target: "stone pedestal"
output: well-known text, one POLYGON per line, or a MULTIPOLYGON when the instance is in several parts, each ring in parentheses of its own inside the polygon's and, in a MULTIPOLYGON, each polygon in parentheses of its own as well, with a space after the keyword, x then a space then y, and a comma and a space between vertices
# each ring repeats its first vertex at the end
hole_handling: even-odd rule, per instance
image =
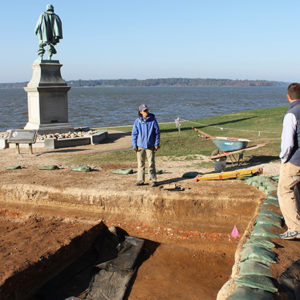
POLYGON ((32 79, 24 89, 27 93, 28 103, 28 122, 24 128, 37 130, 40 134, 57 132, 59 133, 73 131, 72 125, 68 123, 68 99, 67 94, 70 89, 66 82, 62 79, 60 69, 63 66, 56 60, 43 60, 39 61, 35 61, 32 66, 33 68, 33 72, 32 79))

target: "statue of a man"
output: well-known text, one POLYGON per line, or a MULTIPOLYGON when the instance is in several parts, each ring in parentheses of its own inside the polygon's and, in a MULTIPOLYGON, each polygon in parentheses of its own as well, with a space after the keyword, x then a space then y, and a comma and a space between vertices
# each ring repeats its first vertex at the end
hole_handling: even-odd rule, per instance
POLYGON ((58 41, 63 38, 62 29, 62 23, 58 15, 54 14, 54 7, 48 3, 47 7, 47 11, 41 14, 38 21, 36 25, 35 32, 39 39, 39 48, 37 52, 39 56, 43 59, 43 54, 44 56, 45 51, 44 47, 49 46, 48 52, 49 54, 49 59, 51 60, 52 55, 57 53, 56 49, 53 46, 60 42, 58 41))

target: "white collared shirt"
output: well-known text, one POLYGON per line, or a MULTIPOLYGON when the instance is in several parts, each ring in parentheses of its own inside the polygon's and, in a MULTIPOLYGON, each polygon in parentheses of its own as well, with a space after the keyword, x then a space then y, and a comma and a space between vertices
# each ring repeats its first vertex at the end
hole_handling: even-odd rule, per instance
POLYGON ((292 113, 287 113, 284 118, 283 121, 283 125, 281 139, 281 151, 279 157, 281 158, 281 162, 284 163, 289 159, 292 151, 294 147, 294 138, 296 133, 297 121, 295 115, 292 113))

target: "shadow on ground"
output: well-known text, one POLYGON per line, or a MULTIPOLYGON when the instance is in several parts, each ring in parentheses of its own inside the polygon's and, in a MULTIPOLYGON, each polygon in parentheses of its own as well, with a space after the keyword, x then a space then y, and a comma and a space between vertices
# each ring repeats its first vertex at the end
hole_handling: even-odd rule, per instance
POLYGON ((119 139, 124 137, 132 135, 131 134, 131 132, 119 132, 117 133, 110 133, 108 134, 108 138, 107 138, 102 142, 100 143, 105 144, 106 144, 114 142, 119 139))
POLYGON ((191 178, 178 177, 174 177, 176 178, 166 179, 168 180, 159 181, 157 182, 157 186, 162 186, 166 184, 170 184, 182 181, 189 179, 191 178))
POLYGON ((239 166, 235 163, 228 161, 226 163, 226 171, 232 171, 237 170, 243 168, 249 168, 254 167, 258 165, 264 164, 276 161, 280 161, 279 160, 278 156, 266 156, 260 155, 262 156, 253 156, 247 161, 242 162, 239 166))
POLYGON ((44 152, 38 153, 34 156, 39 156, 47 154, 60 153, 70 153, 81 152, 89 150, 87 149, 80 149, 82 148, 74 149, 64 149, 66 148, 59 150, 46 151, 44 152))
MULTIPOLYGON (((97 269, 97 265, 105 263, 109 265, 112 260, 118 257, 123 250, 120 250, 120 243, 122 243, 128 235, 126 231, 118 227, 115 228, 115 234, 112 234, 106 226, 105 232, 97 239, 92 247, 78 259, 54 278, 46 283, 30 300, 51 300, 80 299, 91 299, 88 293, 91 288, 91 285, 99 269, 97 269)), ((134 266, 135 273, 131 278, 128 285, 124 287, 126 291, 124 299, 128 299, 129 296, 137 276, 138 268, 148 259, 153 255, 160 243, 149 240, 144 240, 144 244, 134 266)), ((124 259, 131 259, 125 255, 119 263, 124 264, 124 259)), ((108 278, 108 286, 110 280, 108 278)), ((115 277, 111 279, 113 281, 115 277)))
POLYGON ((147 260, 151 257, 158 247, 159 247, 160 243, 145 239, 143 248, 138 260, 136 268, 137 268, 137 272, 136 272, 131 280, 125 295, 124 298, 124 300, 130 299, 129 298, 130 294, 132 290, 132 288, 137 277, 139 267, 147 260))

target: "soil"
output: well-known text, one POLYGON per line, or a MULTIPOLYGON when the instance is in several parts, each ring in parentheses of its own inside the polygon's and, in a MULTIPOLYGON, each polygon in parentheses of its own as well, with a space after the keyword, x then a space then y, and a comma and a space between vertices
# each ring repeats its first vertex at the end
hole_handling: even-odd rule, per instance
MULTIPOLYGON (((157 157, 157 168, 166 171, 158 177, 159 187, 152 188, 148 185, 136 187, 136 174, 123 176, 110 172, 119 167, 133 167, 136 171, 136 164, 106 164, 105 167, 93 166, 94 171, 89 173, 71 171, 72 166, 62 165, 63 158, 84 153, 95 153, 115 151, 130 148, 130 136, 116 132, 111 132, 109 142, 95 146, 84 146, 67 149, 49 150, 35 149, 32 156, 23 148, 19 156, 14 148, 3 150, 0 160, 1 169, 0 200, 2 209, 0 213, 0 228, 1 232, 0 257, 0 271, 2 283, 13 273, 23 269, 51 253, 101 220, 108 226, 119 226, 131 235, 144 238, 160 244, 139 269, 128 299, 215 299, 218 291, 229 277, 234 260, 234 255, 239 239, 231 239, 231 230, 235 224, 242 235, 255 215, 258 206, 264 198, 264 194, 240 181, 195 182, 190 179, 183 179, 182 174, 189 171, 209 172, 213 169, 194 170, 198 161, 172 161, 163 157, 157 157), (62 169, 53 171, 38 170, 41 165, 57 164, 62 169), (19 170, 5 170, 4 166, 21 165, 26 168, 19 170)), ((279 263, 273 266, 272 272, 277 276, 289 265, 297 259, 300 243, 288 241, 279 241, 283 248, 278 248, 279 263)), ((279 171, 279 163, 270 163, 255 167, 264 167, 264 175, 277 175, 279 171)))
POLYGON ((129 299, 136 300, 177 299, 188 299, 192 300, 205 299, 215 299, 218 291, 226 279, 231 270, 232 262, 232 253, 227 253, 210 252, 180 247, 174 245, 162 244, 157 248, 152 257, 141 266, 138 272, 136 280, 131 291, 129 299))
POLYGON ((71 255, 75 260, 87 246, 88 247, 95 238, 101 231, 103 226, 99 222, 94 224, 68 220, 58 217, 45 217, 27 213, 21 210, 10 209, 1 207, 0 212, 0 297, 2 300, 8 299, 25 299, 30 296, 37 286, 48 280, 60 269, 72 261, 71 255), (71 245, 75 239, 80 240, 81 245, 77 247, 78 253, 71 245))

